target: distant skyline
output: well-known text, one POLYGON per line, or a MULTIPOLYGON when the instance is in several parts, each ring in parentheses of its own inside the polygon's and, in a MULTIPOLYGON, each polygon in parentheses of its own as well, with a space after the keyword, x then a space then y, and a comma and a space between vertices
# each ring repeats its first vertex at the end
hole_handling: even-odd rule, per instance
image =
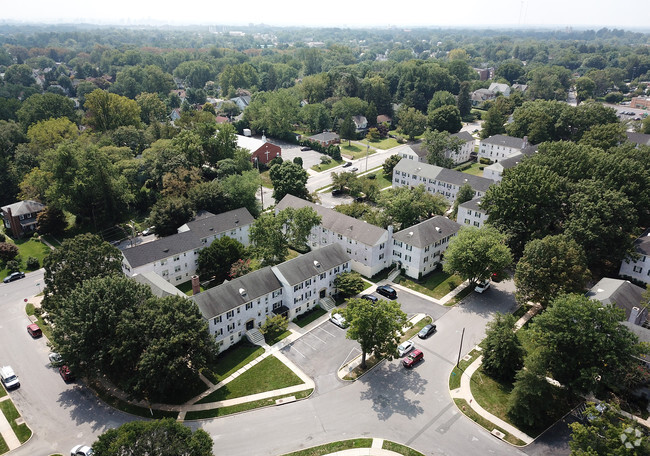
POLYGON ((28 23, 80 23, 126 25, 240 25, 257 24, 316 27, 325 26, 352 27, 470 27, 491 28, 514 27, 556 28, 560 27, 591 28, 622 28, 630 30, 649 30, 648 13, 648 0, 628 0, 624 2, 609 0, 466 0, 461 2, 433 0, 355 2, 347 0, 337 0, 308 2, 304 0, 283 0, 272 2, 261 0, 250 0, 243 2, 224 2, 196 0, 173 1, 169 0, 148 1, 118 0, 100 4, 78 0, 31 0, 26 3, 4 0, 0 15, 0 21, 14 21, 28 23))

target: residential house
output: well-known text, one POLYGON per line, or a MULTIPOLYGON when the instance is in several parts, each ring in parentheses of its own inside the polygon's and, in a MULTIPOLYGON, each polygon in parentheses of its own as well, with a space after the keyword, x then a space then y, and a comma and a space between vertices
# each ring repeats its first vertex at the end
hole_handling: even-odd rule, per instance
POLYGON ((368 122, 365 116, 359 115, 357 115, 352 117, 352 121, 354 122, 355 126, 355 132, 357 133, 361 133, 367 131, 368 127, 368 122))
POLYGON ((173 122, 181 118, 181 110, 178 108, 176 108, 172 110, 170 116, 172 122, 173 122))
POLYGON ((380 125, 385 123, 389 125, 393 124, 392 123, 392 119, 390 116, 382 114, 383 115, 378 115, 376 121, 377 125, 380 125))
POLYGON ((625 320, 636 325, 642 325, 646 322, 648 314, 647 305, 642 304, 644 289, 626 280, 615 279, 611 278, 602 278, 599 282, 586 293, 586 297, 600 301, 603 305, 615 305, 625 311, 625 320))
POLYGON ((149 287, 154 295, 160 298, 171 296, 179 296, 187 299, 187 295, 171 284, 153 271, 149 271, 142 274, 138 274, 132 277, 134 280, 139 283, 149 287))
POLYGON ((492 67, 488 68, 474 68, 474 69, 477 73, 478 74, 481 81, 485 81, 490 79, 494 77, 495 69, 492 67))
POLYGON ((282 155, 282 151, 280 147, 267 141, 266 137, 264 135, 259 139, 248 136, 237 135, 237 146, 241 148, 249 150, 251 155, 251 161, 254 163, 256 159, 261 163, 266 164, 273 159, 282 155))
POLYGON ((486 158, 493 162, 497 162, 508 157, 513 154, 522 151, 528 144, 527 137, 520 138, 502 135, 494 135, 480 141, 478 156, 479 158, 486 158))
POLYGON ((456 235, 461 228, 459 224, 443 216, 436 216, 427 220, 393 234, 392 256, 393 262, 403 268, 407 276, 418 279, 436 269, 441 263, 445 251, 451 238, 456 235))
POLYGON ((626 132, 627 140, 632 143, 637 145, 637 147, 643 145, 650 146, 650 134, 639 133, 635 132, 630 132, 626 132))
POLYGON ((18 238, 35 231, 37 227, 37 214, 44 210, 46 206, 39 202, 31 200, 24 200, 0 208, 0 210, 4 223, 5 229, 14 237, 18 238))
POLYGON ((511 88, 507 84, 499 83, 491 83, 491 84, 488 89, 489 90, 495 93, 495 94, 500 93, 504 96, 507 97, 509 96, 511 92, 511 88))
POLYGON ((334 132, 326 131, 310 137, 308 139, 315 142, 319 143, 321 146, 326 147, 330 145, 340 143, 340 138, 338 134, 334 132))
POLYGON ((270 317, 277 315, 284 315, 290 320, 303 313, 316 307, 322 299, 329 297, 335 293, 334 279, 341 273, 350 271, 350 259, 341 246, 333 244, 311 252, 275 266, 262 268, 191 297, 195 301, 203 317, 208 323, 210 333, 214 335, 222 351, 241 340, 247 332, 258 328, 270 317))
POLYGON ((527 157, 537 152, 539 146, 530 146, 530 145, 523 148, 521 152, 516 152, 503 159, 485 167, 483 173, 483 177, 489 178, 497 182, 501 181, 505 170, 515 167, 527 157))
POLYGON ((634 242, 634 246, 638 259, 627 258, 622 261, 619 271, 619 276, 625 278, 629 278, 646 284, 650 284, 650 227, 638 238, 634 242))
POLYGON ((479 89, 471 93, 471 100, 472 106, 477 106, 482 105, 486 101, 496 98, 496 93, 488 89, 479 89))
POLYGON ((481 206, 482 197, 478 197, 466 202, 459 204, 456 218, 457 222, 465 225, 474 226, 480 228, 484 225, 487 220, 488 216, 487 212, 481 206))
POLYGON ((216 239, 227 236, 237 240, 245 245, 249 244, 248 231, 254 219, 245 207, 220 214, 213 214, 206 212, 200 214, 192 221, 180 227, 177 234, 164 237, 123 250, 122 268, 125 275, 131 277, 149 272, 154 272, 170 283, 176 285, 189 281, 196 272, 198 265, 198 258, 200 250, 208 246, 216 239))
POLYGON ((416 142, 399 146, 395 150, 394 148, 393 154, 399 155, 400 157, 422 163, 427 163, 427 151, 425 147, 423 147, 423 141, 418 141, 416 142))
POLYGON ((519 91, 523 94, 525 94, 528 89, 528 85, 524 84, 512 84, 511 88, 512 88, 513 92, 515 90, 519 91))
POLYGON ((239 108, 242 112, 243 112, 250 103, 251 101, 251 96, 249 95, 244 95, 236 97, 230 99, 230 101, 234 102, 239 108))
POLYGON ((391 265, 391 253, 390 242, 392 238, 392 226, 384 229, 324 207, 287 194, 276 206, 276 212, 292 206, 293 208, 312 207, 322 218, 320 225, 312 228, 308 241, 309 246, 314 250, 333 244, 339 244, 351 258, 351 268, 367 277, 371 277, 387 267, 391 265))
POLYGON ((393 174, 392 184, 394 188, 405 186, 414 187, 420 185, 424 185, 427 191, 432 194, 441 194, 452 204, 455 200, 458 192, 463 185, 469 184, 475 192, 476 197, 483 196, 487 190, 494 182, 490 179, 485 178, 433 165, 403 159, 394 167, 393 174))

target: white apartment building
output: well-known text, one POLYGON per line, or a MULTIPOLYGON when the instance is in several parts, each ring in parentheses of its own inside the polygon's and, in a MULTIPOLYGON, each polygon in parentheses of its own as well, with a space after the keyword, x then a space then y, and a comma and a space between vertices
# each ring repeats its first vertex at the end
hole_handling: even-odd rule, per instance
POLYGON ((619 276, 626 278, 631 278, 646 284, 650 284, 650 229, 647 229, 640 237, 635 240, 634 245, 636 253, 640 256, 636 260, 628 258, 622 261, 619 271, 619 276))
MULTIPOLYGON (((476 142, 475 138, 470 133, 465 131, 462 131, 449 136, 460 139, 462 143, 458 152, 456 153, 450 150, 445 151, 445 158, 449 158, 453 160, 454 164, 464 163, 470 160, 471 154, 474 150, 476 142)), ((405 158, 422 163, 427 163, 427 152, 422 140, 414 143, 402 146, 396 149, 395 153, 403 158, 405 158)))
POLYGON ((460 230, 461 225, 443 216, 437 216, 393 234, 392 256, 393 262, 398 264, 404 269, 407 276, 418 279, 434 270, 441 262, 443 254, 448 246, 450 240, 460 230))
POLYGON ((290 320, 318 305, 320 300, 335 293, 334 279, 341 273, 350 271, 350 259, 341 246, 334 244, 308 253, 273 267, 266 267, 213 288, 192 297, 208 324, 210 333, 214 335, 221 351, 240 341, 246 332, 259 327, 270 317, 277 315, 284 315, 290 320))
POLYGON ((321 224, 313 228, 308 239, 309 246, 313 249, 318 249, 333 244, 340 244, 351 258, 351 269, 367 277, 371 277, 387 267, 391 264, 391 250, 390 241, 392 237, 392 227, 384 229, 324 207, 287 194, 276 206, 276 211, 280 211, 288 207, 298 208, 307 207, 313 208, 322 218, 321 224))
POLYGON ((480 206, 482 198, 479 197, 463 203, 459 204, 456 219, 458 223, 479 228, 483 227, 488 217, 486 211, 480 206))
POLYGON ((502 135, 494 135, 480 141, 478 156, 480 158, 487 158, 493 162, 497 162, 509 157, 510 156, 515 153, 520 152, 528 145, 527 137, 522 138, 524 139, 502 135))
POLYGON ((427 191, 432 194, 442 194, 451 204, 455 201, 458 192, 463 185, 469 184, 475 192, 475 197, 481 197, 494 182, 490 179, 485 178, 433 165, 403 159, 394 167, 392 184, 395 189, 402 186, 415 187, 419 185, 424 185, 427 191))
POLYGON ((123 250, 122 270, 129 277, 150 272, 155 273, 173 285, 178 285, 187 281, 195 274, 198 266, 198 256, 201 249, 210 245, 214 240, 224 236, 229 236, 245 245, 249 244, 248 230, 254 219, 245 207, 220 214, 202 213, 192 221, 180 227, 177 234, 161 238, 123 250))

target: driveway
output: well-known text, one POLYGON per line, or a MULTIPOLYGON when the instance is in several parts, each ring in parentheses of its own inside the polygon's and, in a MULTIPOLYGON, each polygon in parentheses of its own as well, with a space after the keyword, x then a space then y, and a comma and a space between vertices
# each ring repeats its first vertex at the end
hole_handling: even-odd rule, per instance
POLYGON ((268 142, 280 146, 282 151, 282 157, 284 161, 292 161, 296 157, 301 157, 303 160, 303 168, 308 169, 315 165, 320 164, 321 162, 320 158, 322 154, 313 150, 307 151, 300 151, 301 146, 274 139, 267 139, 268 142))

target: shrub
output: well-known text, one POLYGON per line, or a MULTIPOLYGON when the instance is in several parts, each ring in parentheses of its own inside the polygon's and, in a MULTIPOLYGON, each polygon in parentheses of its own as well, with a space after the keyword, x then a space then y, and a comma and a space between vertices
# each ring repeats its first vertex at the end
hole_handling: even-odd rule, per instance
POLYGON ((265 323, 260 327, 260 330, 264 335, 267 340, 271 340, 278 336, 287 330, 288 326, 288 319, 281 315, 277 315, 266 319, 265 323))
POLYGON ((8 262, 14 259, 18 254, 18 247, 13 244, 4 242, 0 242, 0 261, 8 262))
POLYGON ((6 241, 6 237, 3 232, 2 234, 0 231, 0 242, 3 243, 6 241))
POLYGON ((329 156, 325 155, 321 155, 320 159, 322 164, 329 164, 332 160, 329 156))
POLYGON ((481 157, 479 160, 480 163, 485 165, 489 165, 492 164, 491 160, 487 159, 489 158, 481 157))
POLYGON ((40 263, 38 259, 38 258, 29 256, 27 260, 26 265, 27 269, 34 270, 39 269, 40 267, 40 263))
POLYGON ((292 162, 302 167, 303 165, 303 159, 300 157, 294 157, 292 162))
POLYGON ((6 263, 6 267, 9 271, 10 272, 16 272, 20 270, 21 262, 18 260, 15 259, 11 260, 6 263))

